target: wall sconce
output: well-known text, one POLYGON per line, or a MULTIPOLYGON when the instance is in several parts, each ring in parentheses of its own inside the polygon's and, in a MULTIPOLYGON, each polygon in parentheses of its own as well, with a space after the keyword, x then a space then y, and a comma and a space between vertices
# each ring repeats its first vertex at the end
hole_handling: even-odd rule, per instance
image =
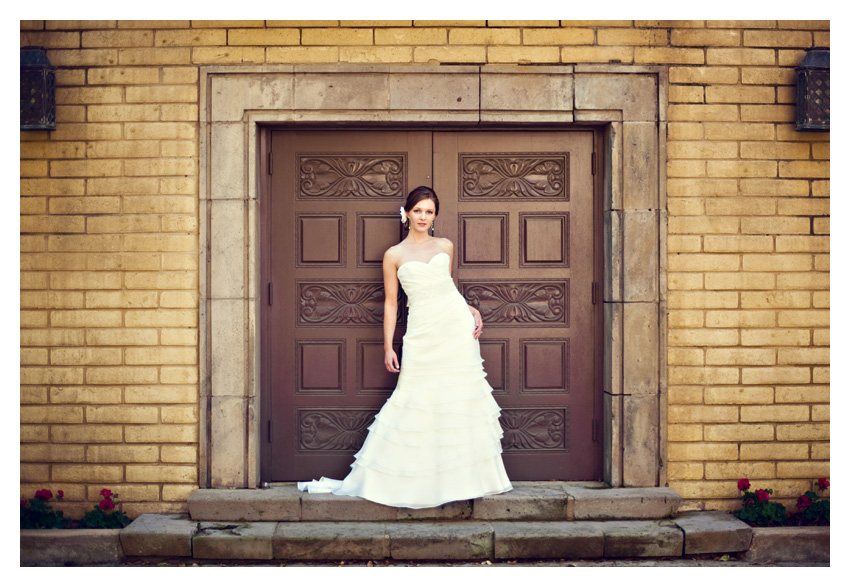
POLYGON ((55 90, 55 73, 56 67, 51 65, 43 47, 21 47, 20 52, 20 131, 39 130, 55 130, 55 111, 56 107, 55 90))
POLYGON ((830 78, 829 74, 830 60, 830 53, 829 48, 819 47, 809 48, 800 66, 795 68, 797 85, 796 116, 796 131, 803 132, 815 131, 830 132, 830 78))

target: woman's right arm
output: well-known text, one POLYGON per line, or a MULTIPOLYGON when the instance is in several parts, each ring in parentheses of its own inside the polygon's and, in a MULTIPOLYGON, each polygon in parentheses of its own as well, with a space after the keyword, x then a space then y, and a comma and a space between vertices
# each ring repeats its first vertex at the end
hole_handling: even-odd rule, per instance
POLYGON ((386 369, 392 373, 398 373, 400 368, 397 356, 392 347, 396 324, 398 308, 398 286, 397 269, 395 260, 389 251, 384 255, 383 262, 384 291, 385 295, 383 322, 385 362, 386 369))

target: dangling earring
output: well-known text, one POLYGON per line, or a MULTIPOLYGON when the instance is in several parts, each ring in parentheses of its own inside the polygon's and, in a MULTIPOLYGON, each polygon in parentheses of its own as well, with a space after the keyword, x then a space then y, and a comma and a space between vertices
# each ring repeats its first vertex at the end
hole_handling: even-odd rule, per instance
POLYGON ((431 228, 432 237, 434 234, 434 223, 432 222, 430 229, 431 228))

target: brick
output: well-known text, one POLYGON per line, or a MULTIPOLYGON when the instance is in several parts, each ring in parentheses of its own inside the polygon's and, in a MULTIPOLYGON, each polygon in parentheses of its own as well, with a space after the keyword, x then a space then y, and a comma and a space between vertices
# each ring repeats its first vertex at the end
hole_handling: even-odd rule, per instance
MULTIPOLYGON (((56 445, 44 444, 32 445, 23 443, 20 447, 20 462, 79 462, 85 460, 85 447, 81 446, 56 445)), ((67 491, 65 497, 69 497, 67 491)))
MULTIPOLYGON (((704 395, 706 404, 768 404, 773 403, 774 397, 774 390, 770 387, 737 387, 712 387, 705 390, 704 395)), ((714 349, 706 349, 710 351, 714 349)))
POLYGON ((830 476, 830 463, 826 461, 819 462, 815 461, 777 463, 777 476, 781 478, 797 478, 814 479, 830 476))
POLYGON ((740 449, 740 457, 742 461, 783 460, 804 460, 808 459, 809 453, 809 448, 807 444, 782 443, 778 442, 771 442, 769 443, 742 443, 740 449))
POLYGON ((74 425, 72 426, 52 426, 50 432, 50 437, 53 442, 64 443, 84 443, 107 442, 113 443, 122 441, 122 426, 84 425, 74 425))
POLYGON ((811 342, 811 336, 809 330, 787 329, 753 329, 741 331, 741 346, 808 346, 811 342))
POLYGON ((668 441, 672 442, 691 441, 698 441, 703 440, 703 424, 670 424, 668 428, 668 441))
POLYGON ((699 252, 701 249, 701 237, 697 235, 668 235, 667 240, 667 248, 669 253, 690 252, 699 252))
POLYGON ((52 481, 57 482, 107 483, 117 483, 123 481, 123 466, 108 466, 92 464, 86 465, 57 464, 52 467, 52 481))
POLYGON ((84 332, 77 330, 67 330, 55 328, 51 329, 38 330, 30 329, 20 330, 20 346, 49 346, 80 345, 84 344, 84 332))
MULTIPOLYGON (((702 349, 682 348, 670 348, 668 351, 668 365, 704 365, 704 352, 702 349)), ((682 402, 673 402, 677 404, 682 402)))
POLYGON ((798 348, 794 349, 778 349, 778 364, 829 364, 830 360, 830 349, 826 348, 798 348))
POLYGON ((830 425, 827 423, 795 423, 791 424, 779 424, 776 428, 776 439, 780 441, 821 440, 829 440, 830 436, 830 425))
POLYGON ((671 271, 736 271, 740 269, 740 259, 739 255, 729 254, 677 254, 671 255, 668 259, 668 269, 671 271))
MULTIPOLYGON (((454 45, 516 45, 521 43, 521 32, 517 29, 492 29, 470 28, 453 28, 448 31, 448 43, 454 45)), ((384 31, 376 31, 376 44, 379 38, 378 33, 384 31)), ((436 30, 441 33, 441 28, 436 30)), ((525 31, 526 36, 530 31, 525 31)))
POLYGON ((784 198, 779 201, 778 206, 778 213, 781 215, 828 215, 830 212, 830 204, 828 198, 813 198, 784 198))
POLYGON ((178 423, 194 423, 198 422, 198 410, 196 406, 163 406, 161 409, 161 421, 163 424, 178 423))
POLYGON ((777 358, 776 351, 772 349, 748 349, 742 348, 726 349, 710 348, 706 350, 706 365, 773 365, 777 363, 777 358))
MULTIPOLYGON (((703 404, 703 388, 700 386, 692 386, 676 385, 668 388, 669 395, 668 400, 669 404, 703 404)), ((691 350, 703 354, 702 349, 671 349, 671 351, 687 351, 691 350)), ((701 431, 700 436, 701 439, 701 431)))
MULTIPOLYGON (((180 446, 166 445, 161 448, 161 458, 163 463, 197 463, 197 449, 193 446, 180 446)), ((188 499, 188 495, 184 500, 188 499)))
POLYGON ((407 63, 412 61, 413 57, 413 49, 410 47, 394 47, 386 46, 374 47, 355 46, 351 47, 340 47, 340 53, 339 58, 341 62, 356 63, 407 63))
POLYGON ((179 310, 162 309, 158 310, 129 310, 124 314, 125 326, 130 327, 164 327, 197 326, 197 312, 192 310, 179 310))
MULTIPOLYGON (((157 462, 159 454, 159 449, 155 446, 137 446, 125 445, 121 446, 107 445, 92 445, 86 447, 86 460, 91 463, 120 463, 157 462)), ((129 497, 124 490, 119 490, 122 501, 128 501, 129 497)))
POLYGON ((161 344, 174 346, 179 345, 184 345, 197 346, 198 342, 198 332, 194 329, 161 329, 161 344))
POLYGON ((709 177, 776 177, 777 162, 772 161, 716 161, 712 160, 707 162, 707 173, 709 177))
POLYGON ((786 253, 784 254, 763 255, 757 254, 743 254, 742 266, 744 271, 807 271, 812 269, 812 262, 811 255, 795 254, 786 253))
MULTIPOLYGON (((161 425, 152 424, 154 425, 128 425, 124 427, 125 433, 125 440, 129 443, 188 443, 197 442, 197 426, 191 425, 161 424, 161 425)), ((150 481, 150 479, 140 478, 140 481, 150 481)))
POLYGON ((712 122, 707 122, 704 127, 705 133, 706 140, 732 140, 771 141, 775 140, 775 129, 774 125, 762 123, 746 122, 733 122, 737 120, 737 107, 729 105, 713 105, 708 108, 715 108, 734 109, 736 116, 731 124, 723 124, 712 122))
POLYGON ((741 70, 741 82, 744 84, 785 85, 794 85, 796 82, 796 75, 793 68, 765 67, 743 67, 741 70))
POLYGON ((153 46, 153 31, 103 30, 98 31, 82 31, 81 42, 82 47, 93 48, 124 47, 153 46))
POLYGON ((695 308, 738 308, 738 292, 723 292, 695 291, 691 292, 671 291, 668 295, 668 306, 672 309, 695 308))
MULTIPOLYGON (((116 176, 121 174, 121 165, 120 161, 101 160, 71 160, 67 161, 50 161, 50 175, 54 177, 97 177, 116 176)), ((111 105, 104 108, 116 108, 111 105)), ((90 110, 99 107, 91 106, 90 110)))
POLYGON ((704 312, 691 310, 684 311, 680 310, 670 310, 668 314, 668 324, 670 328, 676 328, 699 327, 704 326, 704 312))
MULTIPOLYGON (((393 45, 397 46, 412 45, 445 45, 448 39, 452 38, 445 28, 424 28, 420 29, 402 28, 382 28, 374 30, 374 37, 375 45, 393 45)), ((448 41, 457 44, 477 44, 471 41, 463 40, 466 36, 459 31, 453 35, 460 41, 448 41)), ((512 31, 515 35, 514 43, 519 43, 519 31, 512 31)), ((473 32, 477 29, 469 29, 473 32)), ((503 40, 508 41, 507 36, 503 40)))
POLYGON ((83 423, 83 407, 59 406, 20 406, 20 422, 23 424, 42 424, 83 423))
POLYGON ((776 65, 776 60, 775 50, 770 49, 757 49, 725 48, 706 48, 705 64, 710 65, 776 65))
POLYGON ((41 308, 46 309, 69 308, 82 308, 82 304, 80 298, 83 294, 79 292, 41 291, 39 292, 31 292, 21 293, 20 308, 41 308))
MULTIPOLYGON (((828 273, 804 272, 806 273, 787 273, 777 274, 777 288, 789 290, 800 289, 804 290, 817 289, 824 290, 830 288, 830 277, 828 273)), ((823 270, 828 271, 828 266, 823 270)))
POLYGON ((661 47, 635 47, 635 55, 634 59, 635 63, 651 63, 680 64, 699 65, 706 64, 705 56, 702 49, 677 48, 661 47))
POLYGON ((688 121, 697 120, 707 122, 733 122, 738 120, 738 110, 737 106, 724 104, 719 105, 683 104, 673 104, 668 107, 668 119, 672 121, 688 121))
POLYGON ((110 68, 92 68, 88 70, 87 75, 88 84, 93 85, 107 85, 111 86, 120 85, 145 84, 155 84, 159 83, 159 69, 154 67, 114 67, 110 68))
POLYGON ((710 85, 705 88, 706 94, 706 103, 731 103, 742 104, 746 103, 765 104, 773 104, 775 101, 775 92, 773 87, 762 86, 714 85, 710 85))
POLYGON ((672 423, 691 423, 698 422, 702 423, 721 422, 736 422, 738 419, 738 408, 733 406, 668 406, 668 421, 672 423))
POLYGON ((125 100, 129 103, 156 103, 179 102, 197 102, 198 98, 198 91, 196 86, 190 85, 160 85, 158 86, 139 86, 129 87, 125 89, 125 100))
POLYGON ((772 290, 776 288, 776 279, 774 273, 707 273, 705 276, 704 288, 708 290, 772 290))
POLYGON ((80 47, 80 32, 65 32, 61 33, 53 32, 34 32, 21 32, 20 37, 21 47, 30 46, 39 46, 48 49, 72 49, 80 47))
POLYGON ((300 41, 300 31, 296 28, 277 28, 273 29, 229 29, 227 32, 227 45, 257 45, 262 46, 287 45, 298 45, 300 41))
POLYGON ((52 365, 110 365, 121 364, 122 360, 122 349, 101 348, 56 348, 50 350, 50 360, 52 365))
POLYGON ((667 276, 669 290, 700 290, 704 287, 703 283, 704 281, 703 274, 697 273, 668 273, 667 276))
POLYGON ((51 325, 61 327, 98 327, 121 326, 122 318, 120 311, 102 310, 58 310, 51 313, 51 325))
POLYGON ((829 161, 785 161, 779 163, 779 177, 797 177, 818 178, 829 177, 830 171, 829 161))
POLYGON ((734 311, 724 310, 722 311, 710 311, 706 312, 705 321, 705 325, 710 328, 730 328, 735 327, 739 328, 770 327, 776 325, 776 319, 775 312, 771 311, 734 311))
MULTIPOLYGON (((694 461, 698 462, 707 461, 733 461, 738 459, 738 445, 734 443, 707 443, 670 443, 668 446, 668 457, 670 461, 694 461)), ((732 486, 732 491, 736 488, 732 486)), ((677 490, 671 486, 672 489, 677 490)))
POLYGON ((87 180, 87 195, 120 195, 124 196, 136 194, 146 194, 159 191, 158 180, 155 178, 133 178, 122 177, 118 178, 93 178, 87 180))
POLYGON ((206 29, 202 30, 194 29, 189 30, 158 30, 155 34, 154 45, 158 47, 199 46, 207 45, 218 46, 222 46, 227 44, 227 31, 224 29, 206 29))
MULTIPOLYGON (((741 121, 766 122, 788 122, 795 121, 796 117, 796 110, 794 105, 741 105, 741 121)), ((783 102, 780 99, 776 101, 783 102)))
POLYGON ((271 63, 336 63, 339 59, 339 47, 325 47, 317 46, 315 47, 270 47, 266 49, 266 62, 271 63))
POLYGON ((122 279, 121 273, 76 271, 78 272, 54 272, 50 274, 50 287, 55 290, 62 289, 118 289, 121 287, 122 279))
POLYGON ((668 189, 668 197, 685 196, 691 197, 700 196, 711 196, 737 194, 737 180, 719 179, 669 179, 667 183, 668 189))
POLYGON ((810 298, 808 292, 772 291, 770 292, 742 292, 741 297, 742 307, 761 308, 808 308, 810 305, 810 298))
POLYGON ((84 197, 80 198, 72 197, 64 197, 62 198, 51 198, 49 204, 49 213, 54 214, 115 214, 120 211, 121 203, 120 198, 116 197, 84 197))
POLYGON ((529 63, 558 63, 560 59, 560 52, 558 46, 526 46, 522 47, 502 46, 486 47, 488 63, 514 63, 518 64, 529 63))
POLYGON ((667 471, 668 477, 670 479, 681 480, 689 480, 702 479, 704 475, 704 467, 702 464, 694 463, 669 463, 667 471))
MULTIPOLYGON (((769 252, 773 250, 773 238, 769 236, 747 236, 743 235, 725 236, 718 236, 708 235, 703 238, 703 248, 706 253, 713 252, 725 253, 734 252, 769 252)), ((737 228, 737 219, 734 220, 737 228)))
POLYGON ((670 84, 737 84, 739 79, 738 67, 677 67, 675 66, 670 68, 670 84))
POLYGON ((798 384, 811 382, 811 376, 810 369, 806 367, 783 367, 776 366, 772 367, 748 367, 742 368, 741 377, 742 384, 798 384))
POLYGON ((738 143, 730 141, 726 142, 722 141, 668 141, 667 146, 668 156, 675 159, 686 158, 708 159, 713 158, 726 159, 738 157, 738 143))
MULTIPOLYGON (((191 48, 127 48, 118 50, 118 64, 124 66, 165 65, 181 65, 189 63, 191 59, 191 48)), ((166 74, 167 70, 163 70, 163 81, 167 83, 166 74)))
POLYGON ((122 389, 119 387, 105 387, 101 386, 93 387, 70 386, 68 387, 50 387, 50 402, 54 404, 93 404, 120 403, 122 396, 122 389))
POLYGON ((86 422, 91 423, 147 423, 154 424, 158 422, 159 414, 159 408, 151 406, 90 406, 86 408, 86 422))
MULTIPOLYGON (((703 199, 689 198, 668 198, 668 211, 670 215, 675 217, 682 216, 703 216, 705 213, 705 203, 703 199)), ((668 235, 668 247, 671 239, 679 238, 674 235, 668 235)), ((704 170, 705 165, 704 161, 699 162, 704 170)), ((701 250, 700 246, 695 250, 701 250)))
POLYGON ((94 66, 113 65, 117 64, 117 51, 114 49, 58 49, 50 51, 49 55, 49 59, 52 65, 58 67, 71 67, 94 66))
POLYGON ((86 384, 131 384, 154 383, 157 381, 157 367, 89 367, 86 372, 86 384))
POLYGON ((776 236, 776 252, 829 252, 830 248, 830 239, 826 236, 776 236))
POLYGON ((126 349, 124 360, 127 365, 142 364, 150 364, 154 365, 167 364, 193 364, 197 363, 196 349, 192 348, 174 347, 137 347, 126 349))
POLYGON ((708 30, 703 30, 695 29, 689 30, 677 29, 670 32, 670 44, 674 46, 694 46, 698 47, 715 46, 728 46, 735 47, 740 45, 741 35, 740 31, 734 30, 722 30, 718 29, 708 30))
POLYGON ((565 46, 561 48, 560 59, 562 63, 607 63, 611 62, 632 63, 634 50, 629 47, 565 46))
POLYGON ((188 385, 184 386, 178 385, 154 385, 150 386, 127 386, 125 389, 125 400, 127 403, 140 404, 169 404, 192 403, 196 402, 198 397, 196 387, 188 385))
POLYGON ((353 28, 339 29, 327 28, 325 29, 317 28, 315 29, 303 29, 301 32, 301 44, 306 46, 309 45, 338 45, 342 46, 347 45, 371 45, 373 42, 373 31, 368 28, 353 28))
POLYGON ((197 367, 187 367, 173 366, 171 367, 163 367, 160 369, 161 373, 161 383, 168 384, 179 384, 177 385, 197 383, 198 379, 198 372, 197 367))
POLYGON ((739 462, 735 463, 707 463, 705 466, 705 479, 726 479, 735 480, 743 478, 762 479, 767 479, 774 478, 776 469, 776 465, 771 462, 739 462))
POLYGON ((649 29, 604 29, 600 28, 597 32, 597 44, 602 45, 667 45, 668 39, 667 30, 649 29))
POLYGON ((790 31, 786 30, 780 31, 748 30, 743 33, 743 40, 744 46, 751 47, 793 47, 808 48, 812 46, 812 33, 807 31, 790 31))
POLYGON ((829 326, 830 322, 830 314, 829 310, 787 310, 778 312, 778 322, 779 326, 815 327, 819 326, 824 327, 829 326))
POLYGON ((739 368, 735 367, 676 367, 672 366, 668 368, 668 381, 670 385, 701 385, 710 384, 714 385, 729 384, 740 384, 739 368))
POLYGON ((820 406, 812 406, 811 419, 813 421, 830 421, 830 406, 826 405, 822 405, 820 406))
POLYGON ((155 345, 158 341, 158 334, 157 330, 151 329, 127 328, 115 328, 113 329, 90 329, 86 331, 86 343, 89 345, 120 346, 137 345, 155 345))

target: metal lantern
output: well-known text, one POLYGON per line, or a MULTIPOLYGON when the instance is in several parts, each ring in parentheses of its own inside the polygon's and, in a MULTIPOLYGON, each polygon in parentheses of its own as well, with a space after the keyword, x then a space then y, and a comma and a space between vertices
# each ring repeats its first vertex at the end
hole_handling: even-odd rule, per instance
POLYGON ((796 68, 797 95, 796 112, 796 130, 801 132, 812 131, 828 132, 830 128, 830 79, 829 75, 830 59, 830 53, 829 48, 815 47, 808 50, 800 66, 796 68))
POLYGON ((55 89, 55 67, 50 64, 45 49, 41 47, 21 47, 20 55, 20 130, 55 130, 55 112, 56 108, 55 89))

